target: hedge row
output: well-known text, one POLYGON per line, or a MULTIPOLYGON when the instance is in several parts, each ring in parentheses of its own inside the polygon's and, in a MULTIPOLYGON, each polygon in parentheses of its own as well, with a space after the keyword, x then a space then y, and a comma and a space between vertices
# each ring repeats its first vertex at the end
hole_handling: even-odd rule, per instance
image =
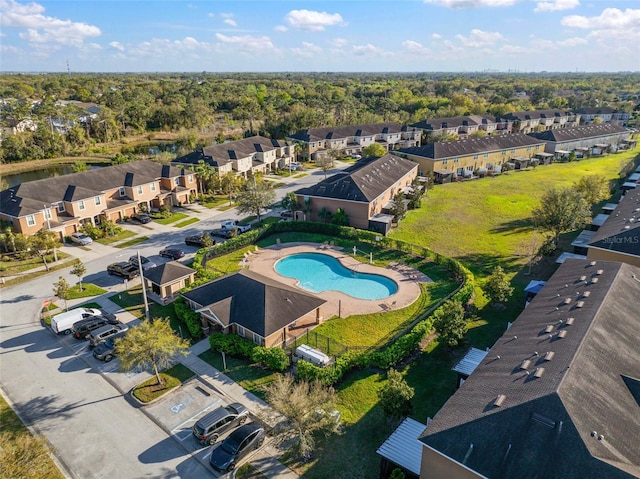
POLYGON ((187 327, 193 339, 199 339, 203 334, 201 326, 200 314, 190 309, 183 298, 179 297, 174 303, 174 310, 177 316, 187 327))
POLYGON ((250 358, 253 361, 259 363, 272 370, 282 372, 290 365, 288 354, 280 347, 267 348, 257 345, 251 341, 234 334, 213 333, 209 337, 210 348, 215 351, 222 352, 231 356, 250 358))

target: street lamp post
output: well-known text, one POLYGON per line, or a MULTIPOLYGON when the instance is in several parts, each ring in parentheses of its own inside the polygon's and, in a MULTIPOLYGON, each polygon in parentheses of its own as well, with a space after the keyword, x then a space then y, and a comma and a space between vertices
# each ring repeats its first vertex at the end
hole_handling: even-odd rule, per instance
POLYGON ((150 313, 147 299, 146 290, 143 272, 142 264, 139 249, 137 252, 138 264, 141 281, 142 291, 144 303, 145 313, 145 317, 148 321, 150 318, 150 313))

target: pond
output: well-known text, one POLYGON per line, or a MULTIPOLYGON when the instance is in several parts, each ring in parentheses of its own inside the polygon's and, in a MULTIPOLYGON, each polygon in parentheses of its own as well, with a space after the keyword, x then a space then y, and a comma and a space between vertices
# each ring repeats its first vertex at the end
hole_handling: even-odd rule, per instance
POLYGON ((179 145, 175 143, 159 143, 151 143, 139 144, 131 148, 131 153, 138 155, 158 155, 162 153, 177 153, 179 145))
MULTIPOLYGON (((24 182, 32 181, 54 177, 65 175, 73 173, 73 165, 57 165, 41 169, 19 173, 3 175, 0 184, 0 189, 6 189, 24 182)), ((91 165, 88 167, 92 170, 101 168, 103 166, 97 165, 91 165)))

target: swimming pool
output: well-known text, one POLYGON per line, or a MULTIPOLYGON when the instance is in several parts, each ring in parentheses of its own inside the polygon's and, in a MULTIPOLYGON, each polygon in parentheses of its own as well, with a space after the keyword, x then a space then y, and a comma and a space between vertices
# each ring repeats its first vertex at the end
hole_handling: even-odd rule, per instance
POLYGON ((386 298, 397 292, 398 286, 396 282, 389 278, 381 275, 357 272, 344 267, 338 260, 331 256, 319 253, 299 253, 291 255, 280 260, 275 265, 275 270, 283 276, 297 279, 301 288, 316 293, 332 290, 340 291, 355 298, 373 300, 386 298))

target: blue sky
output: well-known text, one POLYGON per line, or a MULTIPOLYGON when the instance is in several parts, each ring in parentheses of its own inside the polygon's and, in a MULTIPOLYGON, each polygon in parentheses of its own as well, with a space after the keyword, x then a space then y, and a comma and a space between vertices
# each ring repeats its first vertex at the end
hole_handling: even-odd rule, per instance
POLYGON ((5 71, 67 71, 67 63, 74 72, 189 72, 342 71, 346 72, 429 71, 630 71, 640 71, 640 1, 574 0, 429 0, 256 1, 103 1, 99 0, 47 1, 0 0, 0 70, 5 71))

